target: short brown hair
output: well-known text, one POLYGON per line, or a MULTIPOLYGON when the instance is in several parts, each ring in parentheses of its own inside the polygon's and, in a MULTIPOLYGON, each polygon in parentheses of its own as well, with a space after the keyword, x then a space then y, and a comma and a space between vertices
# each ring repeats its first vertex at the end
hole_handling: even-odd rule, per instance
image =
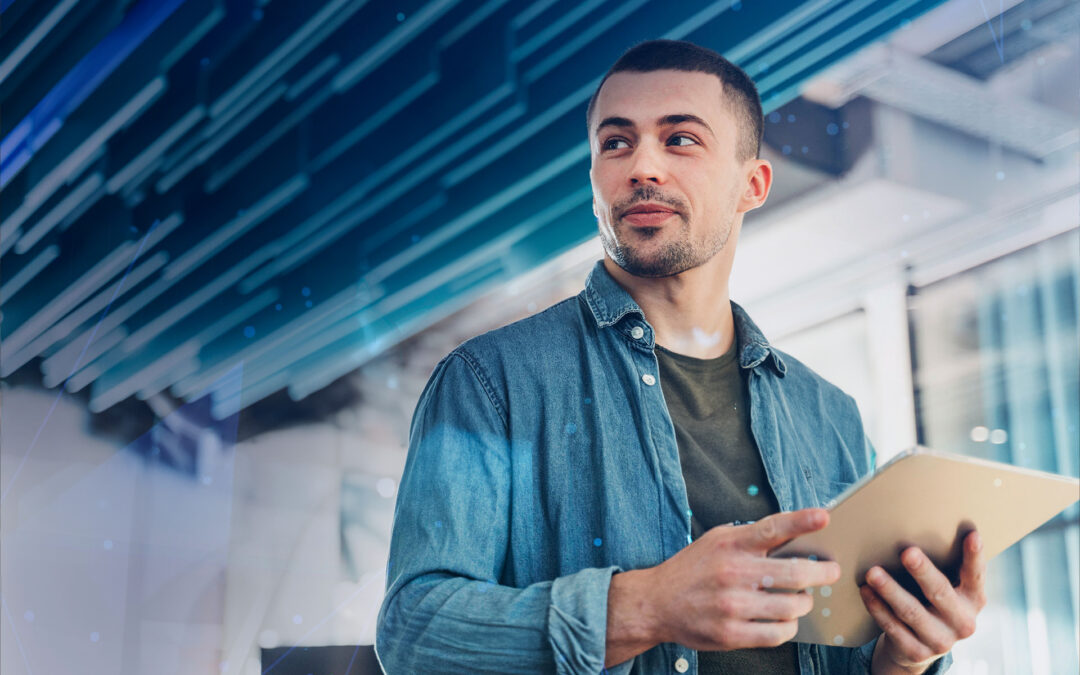
POLYGON ((689 72, 703 72, 715 75, 720 79, 726 102, 736 119, 739 129, 736 156, 740 162, 759 157, 764 124, 762 108, 756 85, 743 70, 713 50, 684 41, 660 39, 640 43, 627 50, 607 72, 588 102, 586 122, 590 126, 597 97, 604 83, 612 74, 625 71, 638 72, 648 72, 667 69, 689 72))

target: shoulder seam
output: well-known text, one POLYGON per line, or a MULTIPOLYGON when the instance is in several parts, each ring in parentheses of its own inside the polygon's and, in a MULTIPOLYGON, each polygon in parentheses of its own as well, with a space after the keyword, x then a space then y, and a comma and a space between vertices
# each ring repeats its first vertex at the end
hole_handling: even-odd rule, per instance
POLYGON ((505 432, 509 432, 509 428, 507 415, 503 407, 496 398, 488 376, 482 367, 474 356, 463 348, 460 347, 451 352, 450 356, 457 356, 463 360, 469 367, 485 392, 489 401, 503 424, 505 432))

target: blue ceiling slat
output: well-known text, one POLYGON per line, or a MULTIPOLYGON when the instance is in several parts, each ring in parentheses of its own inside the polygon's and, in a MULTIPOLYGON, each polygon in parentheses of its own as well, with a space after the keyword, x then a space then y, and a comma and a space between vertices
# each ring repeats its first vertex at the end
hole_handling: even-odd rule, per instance
POLYGON ((28 162, 35 152, 56 133, 70 114, 181 4, 184 0, 142 0, 130 10, 122 23, 76 65, 68 75, 63 78, 17 127, 0 142, 0 187, 4 186, 28 162))

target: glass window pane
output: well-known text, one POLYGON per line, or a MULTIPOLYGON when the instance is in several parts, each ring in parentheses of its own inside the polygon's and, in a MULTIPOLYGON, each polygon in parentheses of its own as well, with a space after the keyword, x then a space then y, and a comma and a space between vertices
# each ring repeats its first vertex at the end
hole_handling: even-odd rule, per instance
MULTIPOLYGON (((1080 458, 1080 345, 1080 233, 1073 231, 920 289, 911 298, 914 376, 920 442, 930 447, 1076 477, 1080 458)), ((993 673, 1077 673, 1078 593, 1078 505, 1073 506, 990 562, 989 568, 989 606, 980 616, 978 632, 956 647, 958 671, 993 673)))

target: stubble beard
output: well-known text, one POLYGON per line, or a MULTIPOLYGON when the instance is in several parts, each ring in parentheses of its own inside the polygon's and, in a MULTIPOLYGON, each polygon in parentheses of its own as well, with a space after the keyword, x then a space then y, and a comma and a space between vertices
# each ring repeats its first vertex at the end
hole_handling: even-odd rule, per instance
POLYGON ((676 238, 662 227, 637 228, 637 235, 629 233, 631 226, 622 224, 621 220, 615 220, 613 229, 617 235, 613 238, 600 227, 600 238, 606 253, 618 266, 630 274, 640 277, 657 278, 673 276, 706 263, 725 247, 732 229, 732 217, 724 226, 711 233, 709 239, 697 247, 691 240, 689 220, 682 214, 677 214, 682 222, 676 238), (628 242, 631 237, 639 237, 649 242, 663 236, 670 239, 653 252, 647 253, 642 250, 645 246, 638 246, 628 242))

